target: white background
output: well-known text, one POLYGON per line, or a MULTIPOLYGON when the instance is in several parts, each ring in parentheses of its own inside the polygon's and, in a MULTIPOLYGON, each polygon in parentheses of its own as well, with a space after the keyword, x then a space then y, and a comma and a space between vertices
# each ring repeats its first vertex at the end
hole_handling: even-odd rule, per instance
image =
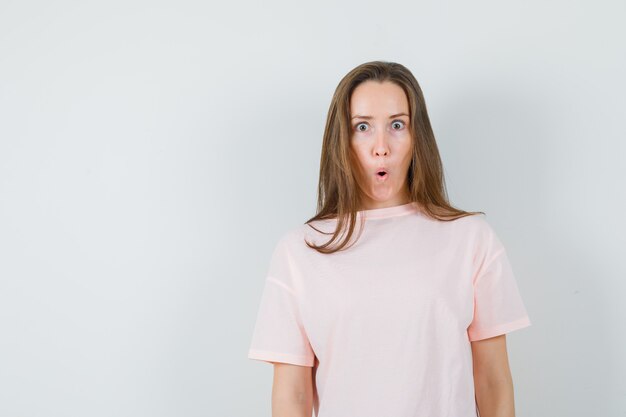
POLYGON ((533 325, 507 336, 518 417, 624 416, 626 412, 625 259, 626 98, 625 6, 623 1, 285 2, 212 3, 205 1, 0 1, 0 417, 115 416, 270 416, 272 366, 246 358, 269 256, 278 236, 314 215, 322 134, 329 103, 337 83, 350 69, 364 62, 378 59, 400 62, 412 71, 422 87, 443 161, 451 203, 463 209, 483 211, 505 244, 533 325))

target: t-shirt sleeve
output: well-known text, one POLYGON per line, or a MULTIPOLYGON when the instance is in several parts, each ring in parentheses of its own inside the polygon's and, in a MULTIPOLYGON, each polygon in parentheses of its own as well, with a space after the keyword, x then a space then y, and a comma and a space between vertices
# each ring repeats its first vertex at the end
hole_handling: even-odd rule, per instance
POLYGON ((276 245, 271 258, 270 265, 264 284, 259 306, 252 338, 248 353, 248 358, 268 362, 279 362, 313 367, 315 356, 304 328, 299 308, 298 297, 293 285, 293 274, 290 267, 290 260, 284 237, 276 245))
POLYGON ((531 323, 520 293, 506 250, 490 225, 485 220, 480 219, 482 227, 474 260, 477 268, 473 277, 474 297, 474 314, 473 319, 467 330, 470 342, 493 337, 530 326, 531 323))

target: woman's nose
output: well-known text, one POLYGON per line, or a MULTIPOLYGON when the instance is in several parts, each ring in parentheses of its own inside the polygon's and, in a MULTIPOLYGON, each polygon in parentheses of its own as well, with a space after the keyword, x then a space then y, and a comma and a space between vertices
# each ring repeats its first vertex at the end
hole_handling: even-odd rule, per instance
POLYGON ((374 147, 375 154, 378 155, 387 155, 389 151, 388 147, 388 143, 387 134, 384 130, 383 132, 378 133, 376 139, 374 147))

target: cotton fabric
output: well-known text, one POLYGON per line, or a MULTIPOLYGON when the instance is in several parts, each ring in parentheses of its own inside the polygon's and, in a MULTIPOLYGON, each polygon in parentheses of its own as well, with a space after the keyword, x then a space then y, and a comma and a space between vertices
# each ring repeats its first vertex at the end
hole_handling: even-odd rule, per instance
MULTIPOLYGON (((471 342, 511 332, 531 325, 503 244, 482 214, 468 216, 452 221, 440 221, 428 217, 416 201, 405 205, 358 211, 357 224, 362 233, 351 248, 328 255, 319 253, 305 244, 304 239, 319 244, 330 238, 305 224, 289 230, 277 240, 266 275, 248 355, 250 359, 268 362, 281 362, 314 368, 314 412, 316 417, 426 417, 477 417, 473 378, 471 342)), ((334 231, 335 219, 312 222, 316 228, 328 232, 334 231)))

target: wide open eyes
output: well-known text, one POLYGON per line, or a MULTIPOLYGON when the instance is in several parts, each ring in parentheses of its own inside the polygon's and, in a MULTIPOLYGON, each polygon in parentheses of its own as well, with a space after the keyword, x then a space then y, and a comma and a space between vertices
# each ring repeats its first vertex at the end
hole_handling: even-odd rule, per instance
MULTIPOLYGON (((369 128, 369 124, 366 122, 360 122, 354 126, 355 130, 359 132, 366 132, 369 128)), ((394 120, 391 124, 393 130, 400 130, 404 128, 405 127, 405 123, 401 120, 394 120)))
POLYGON ((392 122, 392 126, 396 126, 399 125, 401 126, 393 129, 395 130, 399 130, 403 128, 404 126, 404 122, 400 120, 395 120, 397 121, 392 122))

